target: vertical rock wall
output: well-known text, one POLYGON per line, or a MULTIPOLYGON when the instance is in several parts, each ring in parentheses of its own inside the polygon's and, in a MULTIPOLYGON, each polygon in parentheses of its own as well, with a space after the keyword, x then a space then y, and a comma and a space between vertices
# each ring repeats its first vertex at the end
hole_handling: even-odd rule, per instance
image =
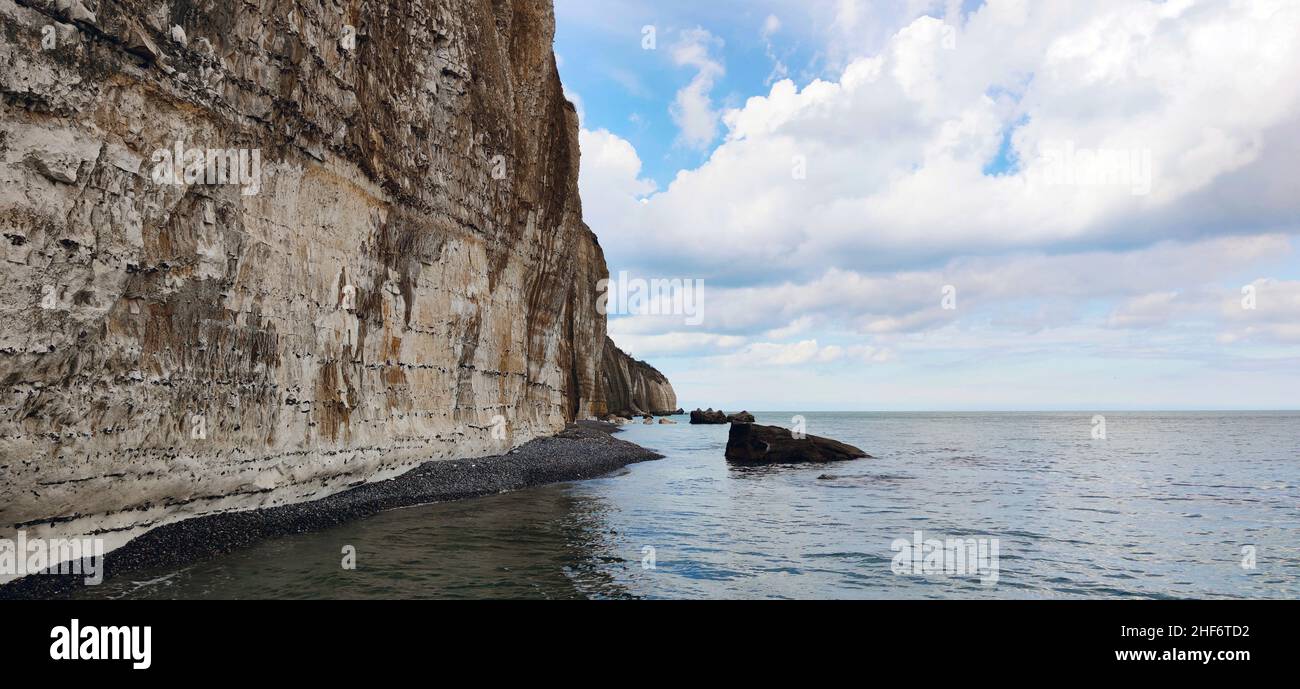
POLYGON ((100 533, 114 545, 154 525, 216 511, 259 507, 318 497, 355 483, 391 477, 430 459, 490 455, 561 428, 567 420, 605 413, 601 375, 606 320, 595 311, 596 282, 608 274, 601 250, 580 217, 576 113, 563 96, 551 48, 555 21, 549 0, 0 0, 0 269, 6 289, 0 294, 0 537, 100 533), (158 170, 183 172, 159 159, 178 148, 244 154, 248 170, 255 151, 261 166, 256 180, 224 185, 225 176, 174 185, 158 170))
POLYGON ((601 373, 602 391, 599 395, 603 398, 608 413, 616 416, 629 417, 647 414, 658 415, 670 415, 678 412, 678 404, 675 392, 665 376, 647 363, 634 359, 617 347, 611 339, 606 338, 601 373))

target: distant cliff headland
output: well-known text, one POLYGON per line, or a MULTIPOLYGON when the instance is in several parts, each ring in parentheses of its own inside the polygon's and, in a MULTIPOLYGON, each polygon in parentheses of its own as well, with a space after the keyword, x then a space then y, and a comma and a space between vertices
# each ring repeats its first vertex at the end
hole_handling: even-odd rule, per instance
POLYGON ((674 411, 677 399, 664 375, 615 348, 596 308, 597 284, 609 276, 601 247, 581 218, 577 114, 564 97, 552 52, 554 17, 550 0, 408 0, 328 6, 244 2, 202 6, 185 2, 0 0, 0 224, 4 291, 0 304, 0 537, 22 529, 36 536, 98 534, 115 546, 153 527, 191 517, 298 503, 406 472, 429 460, 494 456, 583 419, 674 411))

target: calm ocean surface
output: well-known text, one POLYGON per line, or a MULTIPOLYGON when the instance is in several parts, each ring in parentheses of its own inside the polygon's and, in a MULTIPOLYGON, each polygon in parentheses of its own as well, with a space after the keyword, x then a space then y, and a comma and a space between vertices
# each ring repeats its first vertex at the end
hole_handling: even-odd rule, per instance
MULTIPOLYGON (((1300 597, 1300 413, 1106 413, 1106 440, 1093 440, 1093 413, 805 413, 808 432, 856 444, 877 458, 834 464, 745 469, 728 466, 723 457, 728 426, 637 425, 619 436, 668 455, 597 480, 544 487, 477 500, 394 511, 327 531, 280 539, 180 570, 142 573, 89 590, 87 596, 157 598, 925 598, 1300 597), (891 544, 920 530, 925 538, 998 538, 998 582, 984 586, 976 576, 894 574, 891 544), (340 568, 344 545, 357 548, 357 570, 340 568), (1254 546, 1254 569, 1243 567, 1245 546, 1254 546), (654 568, 646 567, 646 546, 654 548, 654 568)), ((756 413, 758 422, 789 427, 793 413, 756 413)))

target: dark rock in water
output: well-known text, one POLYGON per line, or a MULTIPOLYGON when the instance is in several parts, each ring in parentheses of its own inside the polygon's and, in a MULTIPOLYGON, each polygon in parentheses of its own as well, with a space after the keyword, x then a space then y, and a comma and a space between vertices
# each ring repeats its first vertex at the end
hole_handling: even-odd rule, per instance
POLYGON ((727 420, 732 423, 755 423, 755 417, 747 411, 743 411, 736 414, 728 415, 727 420))
POLYGON ((698 409, 690 413, 690 424, 707 424, 720 425, 730 423, 724 411, 715 411, 711 408, 707 410, 702 410, 698 409))
POLYGON ((817 480, 838 480, 840 477, 836 475, 830 474, 823 474, 819 476, 817 480))
POLYGON ((871 457, 858 448, 830 439, 809 435, 801 439, 794 438, 791 432, 784 428, 747 423, 736 423, 731 426, 725 457, 729 461, 744 463, 780 463, 829 462, 871 457))

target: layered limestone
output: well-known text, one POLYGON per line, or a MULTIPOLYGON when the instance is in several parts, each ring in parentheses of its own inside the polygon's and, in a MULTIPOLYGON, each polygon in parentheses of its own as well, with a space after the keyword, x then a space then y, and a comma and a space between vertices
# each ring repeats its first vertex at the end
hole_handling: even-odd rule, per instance
POLYGON ((605 401, 608 413, 612 416, 628 418, 645 414, 658 415, 670 415, 678 412, 676 395, 670 383, 663 374, 645 362, 637 360, 620 350, 611 339, 606 338, 604 352, 604 362, 601 368, 602 396, 605 401))
MULTIPOLYGON (((560 430, 567 421, 606 414, 605 318, 596 311, 596 284, 608 275, 601 249, 582 220, 577 188, 577 117, 562 92, 551 47, 555 22, 550 0, 254 0, 202 3, 179 0, 0 0, 0 268, 5 286, 0 301, 0 537, 101 534, 114 546, 152 526, 196 515, 313 499, 359 483, 392 477, 430 459, 486 456, 560 430)), ((640 399, 639 374, 620 363, 633 399, 666 400, 660 391, 640 399)))

